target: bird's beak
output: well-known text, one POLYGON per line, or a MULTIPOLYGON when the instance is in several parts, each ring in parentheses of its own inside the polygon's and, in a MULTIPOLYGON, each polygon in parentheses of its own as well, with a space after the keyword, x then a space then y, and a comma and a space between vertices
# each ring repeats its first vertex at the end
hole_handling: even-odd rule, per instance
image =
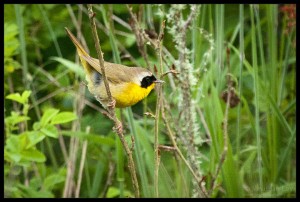
POLYGON ((154 83, 164 83, 164 81, 160 80, 155 80, 154 83))

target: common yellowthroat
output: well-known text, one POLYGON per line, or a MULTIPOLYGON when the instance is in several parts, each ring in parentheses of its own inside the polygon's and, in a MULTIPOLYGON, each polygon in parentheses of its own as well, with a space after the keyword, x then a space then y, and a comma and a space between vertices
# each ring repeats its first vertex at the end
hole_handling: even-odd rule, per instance
MULTIPOLYGON (((120 108, 131 106, 135 104, 143 99, 148 96, 148 95, 155 86, 156 83, 162 83, 163 81, 159 80, 148 70, 144 68, 138 67, 128 67, 124 65, 106 62, 104 62, 105 73, 109 84, 110 91, 112 96, 115 101, 115 107, 120 108)), ((105 107, 110 104, 108 99, 106 90, 102 75, 101 74, 101 68, 98 59, 91 57, 84 49, 80 43, 74 35, 66 28, 65 28, 68 35, 76 47, 78 54, 85 71, 89 90, 101 104, 105 107)))

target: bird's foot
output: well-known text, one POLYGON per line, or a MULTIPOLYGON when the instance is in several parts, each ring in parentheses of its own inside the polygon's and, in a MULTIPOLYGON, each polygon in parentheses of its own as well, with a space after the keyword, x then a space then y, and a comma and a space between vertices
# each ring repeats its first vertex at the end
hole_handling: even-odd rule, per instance
POLYGON ((116 102, 113 98, 112 101, 107 104, 107 107, 111 108, 115 108, 116 104, 116 102))
POLYGON ((113 128, 113 130, 119 134, 123 134, 123 126, 121 122, 119 120, 113 128))

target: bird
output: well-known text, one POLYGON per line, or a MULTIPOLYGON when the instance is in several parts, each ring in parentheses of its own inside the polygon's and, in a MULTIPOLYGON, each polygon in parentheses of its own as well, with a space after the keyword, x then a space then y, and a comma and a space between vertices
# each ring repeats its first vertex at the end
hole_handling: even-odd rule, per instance
POLYGON ((164 81, 158 79, 154 76, 152 72, 145 68, 139 67, 130 67, 120 64, 112 63, 104 61, 105 74, 107 78, 108 83, 112 98, 113 98, 113 103, 111 103, 107 95, 103 77, 101 71, 99 60, 90 56, 83 47, 79 41, 71 32, 66 26, 65 28, 67 34, 75 46, 86 75, 87 86, 89 90, 102 105, 105 108, 112 105, 117 108, 123 108, 128 107, 134 105, 143 99, 148 96, 151 91, 157 83, 164 83, 164 81))

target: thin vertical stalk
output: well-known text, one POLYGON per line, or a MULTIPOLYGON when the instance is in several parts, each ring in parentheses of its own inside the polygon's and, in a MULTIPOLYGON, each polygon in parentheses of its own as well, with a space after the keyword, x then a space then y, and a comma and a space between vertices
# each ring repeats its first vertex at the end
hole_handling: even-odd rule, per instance
POLYGON ((119 187, 120 193, 119 197, 122 198, 124 197, 124 180, 125 182, 124 166, 125 162, 124 161, 124 153, 122 148, 122 144, 119 138, 116 137, 115 140, 116 151, 117 167, 117 180, 119 184, 119 187))
POLYGON ((221 88, 221 74, 223 67, 223 60, 224 42, 224 5, 222 4, 220 5, 216 5, 216 48, 216 76, 216 83, 218 92, 220 92, 221 88))
POLYGON ((44 13, 46 13, 43 8, 41 4, 38 5, 38 6, 41 12, 43 18, 45 22, 50 33, 50 35, 54 43, 57 53, 59 57, 63 57, 63 56, 60 49, 59 45, 57 41, 56 36, 53 30, 50 22, 46 14, 44 13))
MULTIPOLYGON (((113 61, 118 64, 121 64, 121 61, 119 51, 117 47, 116 42, 114 35, 114 28, 113 24, 112 17, 113 14, 111 5, 109 5, 109 16, 108 18, 107 13, 104 7, 104 5, 101 5, 101 8, 100 8, 105 27, 109 28, 109 39, 112 49, 113 57, 113 61)), ((119 138, 116 135, 115 140, 116 151, 117 167, 117 180, 119 184, 120 196, 119 195, 120 198, 124 197, 124 186, 125 188, 124 181, 125 181, 124 166, 125 162, 124 161, 124 152, 122 148, 122 144, 119 138)), ((117 118, 121 119, 121 111, 119 108, 117 111, 116 109, 116 114, 117 118)))
POLYGON ((259 9, 256 5, 254 8, 254 13, 257 24, 256 23, 257 30, 257 34, 259 50, 260 58, 261 62, 262 74, 263 81, 267 81, 266 78, 267 73, 267 69, 265 59, 264 52, 264 48, 262 36, 263 36, 261 29, 261 26, 259 13, 259 9))
MULTIPOLYGON (((81 186, 82 176, 84 166, 86 157, 86 154, 88 142, 87 140, 84 140, 82 148, 81 158, 79 171, 78 176, 77 185, 75 193, 75 197, 78 198, 79 198, 80 190, 81 186)), ((87 135, 88 134, 90 130, 90 126, 88 126, 86 130, 87 135)))
POLYGON ((28 88, 27 78, 28 70, 28 63, 27 58, 26 45, 24 29, 23 17, 21 13, 21 8, 20 10, 21 5, 16 4, 14 5, 15 9, 15 10, 17 22, 19 29, 19 35, 21 54, 22 66, 23 76, 22 81, 23 79, 23 84, 28 88))
MULTIPOLYGON (((278 49, 277 42, 277 29, 278 23, 277 21, 278 17, 277 5, 271 5, 266 8, 267 17, 268 19, 267 24, 268 36, 267 34, 268 39, 268 43, 269 63, 272 68, 268 68, 269 70, 268 79, 270 87, 271 85, 270 91, 270 95, 277 103, 278 99, 278 68, 282 69, 278 64, 277 53, 278 49)), ((278 131, 279 131, 278 121, 274 115, 273 116, 274 112, 271 108, 268 112, 268 139, 269 147, 270 171, 269 175, 270 177, 270 181, 273 185, 276 184, 276 178, 278 171, 278 141, 279 135, 278 131)))
POLYGON ((138 135, 135 127, 132 110, 129 106, 127 109, 129 126, 130 130, 134 137, 137 141, 135 141, 134 150, 135 155, 137 164, 137 169, 138 169, 142 187, 143 197, 148 197, 150 196, 150 192, 148 184, 148 179, 146 174, 146 170, 144 158, 142 157, 142 153, 141 144, 140 144, 138 135))
POLYGON ((256 135, 257 155, 258 172, 259 178, 259 190, 262 190, 263 186, 262 175, 262 166, 261 147, 261 141, 259 117, 259 99, 258 101, 259 95, 258 67, 257 62, 257 57, 256 36, 256 28, 254 20, 254 13, 253 15, 254 10, 254 6, 252 4, 250 7, 251 27, 251 40, 252 53, 252 57, 253 73, 254 81, 255 109, 255 131, 256 135))
MULTIPOLYGON (((201 40, 202 38, 198 36, 199 31, 198 26, 199 28, 200 15, 198 15, 198 16, 194 21, 193 19, 192 26, 192 51, 193 49, 192 55, 192 59, 194 68, 196 69, 198 68, 200 64, 201 54, 200 55, 201 49, 201 40)), ((201 6, 200 8, 197 8, 200 10, 201 6)))
MULTIPOLYGON (((159 143, 158 139, 159 135, 159 127, 160 113, 162 105, 162 98, 161 100, 162 94, 162 87, 158 82, 157 89, 157 99, 156 106, 155 121, 155 125, 154 144, 154 185, 155 197, 159 198, 158 186, 159 166, 160 160, 159 143)), ((162 36, 164 35, 165 21, 162 21, 160 32, 160 33, 157 40, 158 52, 160 62, 159 71, 158 69, 159 75, 159 79, 161 78, 163 66, 162 53, 162 36)))
MULTIPOLYGON (((244 5, 242 4, 240 4, 239 9, 239 22, 240 26, 239 39, 240 47, 239 45, 240 57, 240 62, 239 81, 239 95, 242 95, 242 80, 243 76, 242 74, 243 70, 244 54, 244 5)), ((240 122, 241 118, 241 104, 239 104, 237 110, 237 126, 236 145, 236 152, 237 162, 239 162, 240 144, 240 140, 241 130, 240 132, 241 124, 240 122)))
POLYGON ((150 29, 154 29, 153 20, 153 16, 152 18, 153 13, 152 6, 151 4, 146 4, 145 6, 146 13, 145 17, 146 17, 147 24, 150 29))
POLYGON ((105 173, 104 168, 105 170, 103 162, 99 161, 98 161, 95 166, 95 171, 92 179, 93 179, 91 188, 89 190, 89 197, 94 198, 98 197, 101 189, 101 182, 103 181, 104 171, 105 173))
MULTIPOLYGON (((131 176, 133 186, 135 195, 136 198, 140 197, 138 181, 137 179, 134 161, 132 156, 132 152, 127 143, 124 136, 122 127, 122 123, 117 119, 114 107, 108 107, 109 112, 114 122, 117 135, 118 135, 121 141, 128 158, 128 166, 131 176)), ((109 102, 112 103, 113 101, 108 82, 105 72, 103 54, 101 50, 100 41, 98 37, 95 21, 94 16, 95 18, 95 13, 93 12, 92 5, 88 3, 88 9, 89 17, 91 25, 93 36, 95 43, 95 48, 96 48, 99 61, 102 75, 109 102)))
POLYGON ((291 48, 292 34, 289 34, 287 40, 285 50, 285 56, 284 60, 283 69, 281 74, 281 78, 279 84, 278 97, 277 104, 279 105, 282 100, 283 96, 283 93, 285 78, 288 66, 288 62, 290 54, 291 48))
MULTIPOLYGON (((159 132, 159 121, 160 117, 161 99, 162 88, 160 84, 158 87, 157 94, 156 110, 155 117, 155 124, 154 143, 154 196, 158 198, 159 197, 158 184, 159 167, 160 159, 159 144, 158 140, 159 132)), ((160 49, 161 51, 161 48, 160 49)))

